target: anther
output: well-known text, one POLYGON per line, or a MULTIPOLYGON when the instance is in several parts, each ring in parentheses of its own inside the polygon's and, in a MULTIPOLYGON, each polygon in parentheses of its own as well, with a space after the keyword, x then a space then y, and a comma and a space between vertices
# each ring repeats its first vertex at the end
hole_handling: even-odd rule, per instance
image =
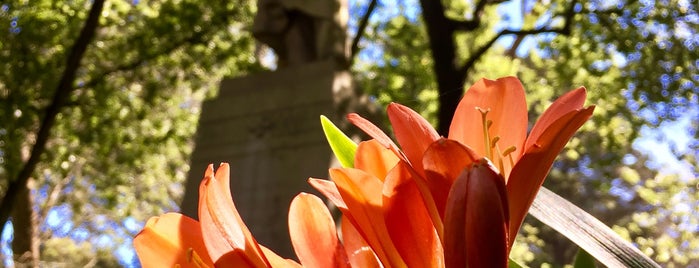
POLYGON ((501 137, 497 136, 493 138, 491 142, 491 148, 495 148, 497 146, 497 142, 501 139, 499 138, 501 137))
POLYGON ((503 156, 506 156, 514 152, 515 150, 516 152, 516 148, 515 146, 511 146, 507 148, 503 151, 503 156))
POLYGON ((512 154, 515 150, 516 152, 516 148, 515 146, 511 146, 507 148, 503 151, 502 157, 503 156, 504 156, 508 157, 510 165, 513 169, 514 165, 514 160, 512 154))

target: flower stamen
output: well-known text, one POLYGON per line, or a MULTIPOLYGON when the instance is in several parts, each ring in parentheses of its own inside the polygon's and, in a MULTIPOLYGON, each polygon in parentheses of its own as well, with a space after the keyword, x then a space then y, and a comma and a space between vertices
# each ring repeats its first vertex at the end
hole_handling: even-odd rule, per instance
POLYGON ((188 248, 187 253, 187 262, 189 263, 193 263, 196 267, 203 268, 209 268, 209 267, 193 249, 194 248, 188 248))
POLYGON ((511 146, 504 150, 502 156, 507 156, 509 159, 510 164, 513 168, 514 166, 514 161, 512 155, 512 153, 516 151, 516 146, 511 146))
POLYGON ((480 107, 475 108, 481 113, 483 125, 483 129, 485 148, 486 157, 492 161, 498 164, 503 176, 507 178, 506 170, 504 167, 505 160, 502 158, 508 158, 510 166, 514 168, 514 160, 512 154, 517 148, 514 146, 507 147, 504 151, 501 151, 497 141, 500 141, 500 136, 491 137, 489 130, 493 123, 493 121, 487 119, 487 115, 491 109, 484 109, 480 107), (497 159, 494 157, 497 156, 497 159))
MULTIPOLYGON (((501 139, 499 138, 501 137, 497 136, 493 138, 491 142, 491 146, 490 150, 492 155, 492 153, 493 148, 497 154, 497 161, 499 169, 504 173, 505 171, 504 167, 504 163, 503 163, 499 147, 500 146, 496 143, 501 139)), ((492 158, 491 159, 492 161, 496 161, 496 159, 492 158)))

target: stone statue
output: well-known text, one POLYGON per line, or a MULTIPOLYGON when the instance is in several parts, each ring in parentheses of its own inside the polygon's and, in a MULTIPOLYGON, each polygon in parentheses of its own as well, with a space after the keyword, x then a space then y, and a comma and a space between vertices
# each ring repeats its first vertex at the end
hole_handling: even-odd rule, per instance
POLYGON ((316 61, 334 59, 341 67, 347 60, 346 28, 348 16, 347 0, 257 0, 258 12, 254 20, 252 30, 254 37, 274 50, 278 58, 277 66, 280 68, 296 66, 316 61))

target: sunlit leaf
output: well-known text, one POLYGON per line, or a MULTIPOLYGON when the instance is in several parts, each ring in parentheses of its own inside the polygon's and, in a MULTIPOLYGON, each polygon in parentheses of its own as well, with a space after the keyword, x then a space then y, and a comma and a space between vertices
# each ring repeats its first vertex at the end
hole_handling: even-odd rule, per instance
POLYGON ((524 268, 527 266, 524 266, 511 259, 509 261, 508 267, 511 268, 524 268))
POLYGON ((325 116, 321 115, 321 124, 327 140, 334 154, 340 162, 343 167, 353 167, 354 163, 355 153, 357 148, 357 144, 353 141, 336 126, 325 116))

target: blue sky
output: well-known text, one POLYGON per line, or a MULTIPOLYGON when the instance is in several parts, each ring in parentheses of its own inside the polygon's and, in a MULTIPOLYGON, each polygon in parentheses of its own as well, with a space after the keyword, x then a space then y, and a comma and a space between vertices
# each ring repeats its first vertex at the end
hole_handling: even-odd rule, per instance
POLYGON ((657 169, 664 174, 677 174, 683 180, 688 182, 697 178, 698 175, 693 173, 692 168, 688 163, 678 160, 671 150, 674 146, 681 154, 691 154, 689 144, 693 139, 688 132, 692 119, 699 115, 699 108, 694 106, 694 109, 690 109, 684 116, 675 121, 662 122, 658 128, 653 128, 645 126, 641 128, 641 137, 633 143, 634 148, 644 153, 650 158, 652 167, 657 169))

